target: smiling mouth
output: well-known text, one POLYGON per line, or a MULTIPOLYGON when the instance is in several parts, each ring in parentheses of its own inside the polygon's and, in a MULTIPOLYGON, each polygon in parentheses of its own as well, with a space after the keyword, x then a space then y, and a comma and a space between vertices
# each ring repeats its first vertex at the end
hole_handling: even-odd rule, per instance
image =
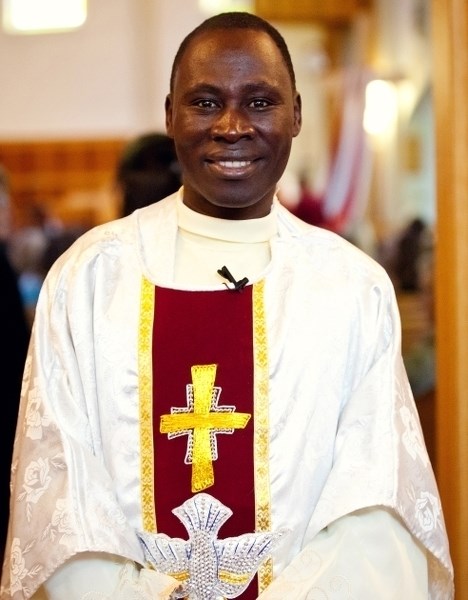
POLYGON ((206 163, 213 175, 221 179, 228 180, 239 180, 251 177, 257 168, 258 159, 223 158, 213 159, 215 158, 206 160, 206 163))
POLYGON ((217 164, 224 168, 231 169, 235 169, 244 168, 252 164, 252 161, 242 160, 235 160, 231 161, 217 161, 217 164))

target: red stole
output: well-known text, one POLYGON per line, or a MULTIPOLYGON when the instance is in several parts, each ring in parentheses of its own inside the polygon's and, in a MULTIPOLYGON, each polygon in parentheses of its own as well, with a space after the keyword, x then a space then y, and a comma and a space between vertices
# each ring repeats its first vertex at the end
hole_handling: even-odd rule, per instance
MULTIPOLYGON (((192 366, 197 365, 217 365, 214 386, 219 387, 218 406, 235 406, 234 413, 247 413, 252 416, 244 429, 235 429, 229 434, 219 433, 215 435, 218 458, 213 461, 214 484, 203 491, 212 495, 234 512, 220 530, 219 537, 225 538, 255 531, 254 432, 254 376, 252 286, 239 291, 227 290, 212 292, 190 292, 156 287, 152 338, 154 483, 154 496, 157 530, 170 536, 187 539, 187 532, 176 516, 170 511, 192 496, 192 465, 184 463, 189 436, 182 435, 169 439, 168 433, 160 433, 161 416, 171 414, 171 408, 187 408, 187 384, 192 384, 192 366)), ((247 600, 258 598, 257 583, 255 578, 241 598, 247 600)))

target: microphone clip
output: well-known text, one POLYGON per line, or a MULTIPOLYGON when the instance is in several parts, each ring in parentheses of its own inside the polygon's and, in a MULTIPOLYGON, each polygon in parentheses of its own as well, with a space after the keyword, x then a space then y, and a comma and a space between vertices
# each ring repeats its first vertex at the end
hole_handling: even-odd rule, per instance
MULTIPOLYGON (((234 288, 228 288, 238 291, 242 290, 247 284, 249 280, 246 276, 240 280, 236 281, 236 280, 225 265, 222 268, 217 270, 218 274, 219 274, 233 284, 234 288)), ((228 287, 227 284, 224 285, 228 287)))

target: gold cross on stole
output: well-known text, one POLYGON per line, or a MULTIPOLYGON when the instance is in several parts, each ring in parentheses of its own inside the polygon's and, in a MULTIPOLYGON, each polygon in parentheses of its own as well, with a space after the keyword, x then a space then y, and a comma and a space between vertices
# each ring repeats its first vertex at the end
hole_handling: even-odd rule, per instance
POLYGON ((216 433, 233 433, 233 429, 244 429, 250 419, 251 415, 247 413, 235 413, 235 406, 217 406, 220 389, 214 386, 217 367, 216 363, 207 365, 195 365, 191 367, 192 385, 188 387, 188 408, 171 408, 171 414, 161 415, 160 432, 169 434, 168 438, 184 435, 189 435, 189 448, 187 453, 186 462, 192 462, 192 475, 191 484, 192 492, 198 492, 209 487, 214 484, 213 460, 217 458, 216 441, 216 433), (190 401, 190 387, 194 400, 190 401))

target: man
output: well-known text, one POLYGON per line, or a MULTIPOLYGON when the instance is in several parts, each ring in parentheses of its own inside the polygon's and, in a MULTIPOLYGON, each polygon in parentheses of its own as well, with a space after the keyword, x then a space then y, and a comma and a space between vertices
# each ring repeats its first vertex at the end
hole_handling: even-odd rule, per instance
POLYGON ((445 599, 453 598, 451 565, 440 502, 400 354, 399 321, 393 290, 384 269, 338 236, 302 223, 279 205, 274 193, 301 125, 301 104, 289 55, 281 35, 266 22, 246 13, 230 13, 206 20, 185 39, 176 55, 166 107, 168 134, 174 139, 185 185, 177 194, 86 234, 51 268, 39 303, 26 375, 13 469, 12 519, 2 598, 59 598, 181 598, 304 599, 314 597, 445 599))

